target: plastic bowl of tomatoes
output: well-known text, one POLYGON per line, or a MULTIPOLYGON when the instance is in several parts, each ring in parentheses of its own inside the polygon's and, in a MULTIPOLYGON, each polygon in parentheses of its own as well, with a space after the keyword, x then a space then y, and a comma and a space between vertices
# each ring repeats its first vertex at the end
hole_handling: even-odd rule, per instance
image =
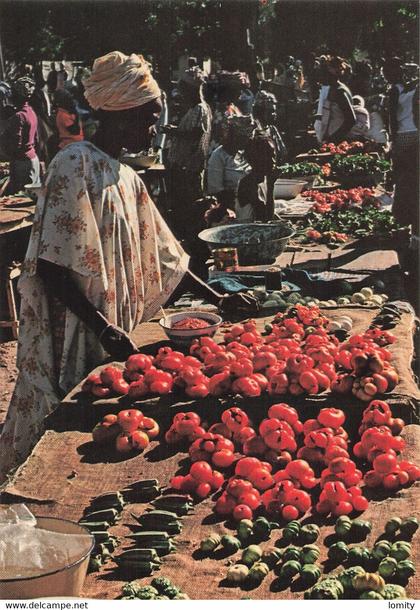
POLYGON ((178 344, 187 344, 194 338, 202 336, 213 336, 218 329, 222 321, 221 317, 215 313, 199 311, 186 311, 168 315, 164 318, 160 319, 159 323, 165 332, 169 339, 178 344))

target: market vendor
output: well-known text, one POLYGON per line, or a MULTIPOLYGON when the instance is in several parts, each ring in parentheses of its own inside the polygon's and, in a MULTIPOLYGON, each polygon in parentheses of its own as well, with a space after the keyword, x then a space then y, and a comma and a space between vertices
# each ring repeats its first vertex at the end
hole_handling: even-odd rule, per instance
POLYGON ((244 153, 246 158, 250 164, 252 169, 240 182, 238 188, 238 192, 237 203, 235 211, 237 220, 244 223, 259 221, 267 222, 274 219, 274 205, 272 183, 273 185, 272 176, 276 166, 276 149, 273 141, 264 133, 256 133, 249 142, 244 153))
POLYGON ((221 132, 221 144, 210 155, 207 172, 207 191, 209 195, 213 195, 225 209, 234 209, 239 181, 252 169, 243 155, 243 151, 252 135, 255 125, 250 116, 232 116, 223 118, 221 132))
POLYGON ((170 141, 170 147, 168 159, 170 174, 171 205, 173 214, 172 221, 176 235, 189 241, 193 235, 199 219, 194 209, 194 202, 203 196, 203 189, 204 173, 207 163, 209 149, 211 126, 211 111, 203 95, 203 85, 206 79, 206 75, 199 67, 195 66, 186 70, 182 75, 178 84, 178 88, 187 109, 185 113, 181 118, 178 126, 172 125, 165 125, 161 127, 161 131, 168 134, 170 141))
POLYGON ((40 164, 37 152, 37 140, 38 120, 36 114, 28 102, 35 91, 35 83, 30 77, 23 77, 16 80, 12 86, 13 101, 16 109, 14 114, 9 118, 1 137, 2 147, 10 160, 10 180, 6 194, 14 194, 22 190, 26 184, 37 184, 40 179, 40 164))
MULTIPOLYGON (((21 295, 20 331, 17 364, 19 373, 0 441, 0 482, 10 469, 24 460, 43 433, 45 417, 60 403, 60 399, 108 355, 122 361, 137 350, 128 334, 142 321, 149 320, 168 299, 188 270, 188 258, 161 217, 136 172, 118 161, 121 148, 137 153, 147 125, 153 126, 160 90, 142 56, 113 52, 96 60, 90 77, 85 80, 86 97, 93 108, 103 110, 97 141, 100 147, 86 141, 70 144, 60 151, 49 166, 43 194, 38 199, 32 232, 19 288, 21 295)), ((208 290, 208 299, 215 301, 222 296, 208 290)), ((251 304, 251 299, 239 297, 241 303, 251 304)), ((239 304, 236 296, 233 307, 239 304)))
POLYGON ((322 81, 328 86, 328 90, 323 91, 321 115, 318 137, 325 142, 339 143, 345 139, 349 132, 356 122, 356 118, 352 102, 352 95, 349 89, 341 80, 345 74, 348 65, 343 58, 335 57, 328 57, 325 64, 326 73, 322 81))

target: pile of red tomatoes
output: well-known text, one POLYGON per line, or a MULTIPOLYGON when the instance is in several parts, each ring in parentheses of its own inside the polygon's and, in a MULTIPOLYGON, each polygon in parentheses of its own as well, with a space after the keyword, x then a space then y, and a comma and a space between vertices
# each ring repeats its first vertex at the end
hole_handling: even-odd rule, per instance
POLYGON ((115 395, 128 395, 134 401, 148 396, 163 395, 177 391, 195 399, 236 395, 248 398, 258 397, 266 391, 270 396, 316 394, 330 390, 340 393, 354 393, 360 400, 371 400, 373 396, 392 390, 398 380, 398 375, 390 363, 391 353, 384 347, 396 339, 391 333, 377 329, 368 330, 364 334, 354 335, 341 345, 336 336, 327 332, 328 319, 322 315, 318 306, 297 305, 285 314, 277 314, 273 320, 272 332, 265 337, 258 331, 254 320, 231 326, 224 336, 224 342, 219 344, 209 337, 192 340, 189 356, 168 347, 162 347, 154 357, 143 354, 131 355, 126 362, 124 370, 113 366, 108 366, 99 373, 90 375, 81 388, 97 397, 105 398, 115 395))
POLYGON ((374 195, 374 190, 370 188, 360 187, 356 187, 348 190, 342 189, 337 189, 329 193, 323 193, 316 190, 310 190, 302 192, 302 196, 315 202, 309 211, 320 214, 324 214, 333 210, 338 210, 369 205, 379 208, 380 204, 379 200, 374 195))

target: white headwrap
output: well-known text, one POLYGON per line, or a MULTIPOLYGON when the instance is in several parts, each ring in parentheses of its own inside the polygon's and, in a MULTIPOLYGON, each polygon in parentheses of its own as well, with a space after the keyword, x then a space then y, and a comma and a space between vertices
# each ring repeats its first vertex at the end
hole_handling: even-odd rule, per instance
POLYGON ((118 51, 114 51, 95 60, 90 76, 82 80, 85 90, 85 96, 92 108, 113 111, 125 110, 143 105, 152 100, 160 97, 161 93, 158 85, 151 73, 149 64, 145 60, 142 55, 132 54, 128 56, 118 51))

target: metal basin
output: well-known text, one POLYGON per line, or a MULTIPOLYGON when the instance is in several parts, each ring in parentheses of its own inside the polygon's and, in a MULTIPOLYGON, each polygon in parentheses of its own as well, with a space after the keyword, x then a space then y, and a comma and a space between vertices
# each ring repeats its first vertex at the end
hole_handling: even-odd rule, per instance
POLYGON ((288 223, 280 222, 274 222, 270 223, 245 223, 224 225, 207 229, 199 233, 199 238, 206 243, 211 250, 221 248, 237 248, 238 254, 239 264, 244 265, 270 264, 274 262, 279 255, 284 251, 290 238, 294 235, 294 230, 288 223))

